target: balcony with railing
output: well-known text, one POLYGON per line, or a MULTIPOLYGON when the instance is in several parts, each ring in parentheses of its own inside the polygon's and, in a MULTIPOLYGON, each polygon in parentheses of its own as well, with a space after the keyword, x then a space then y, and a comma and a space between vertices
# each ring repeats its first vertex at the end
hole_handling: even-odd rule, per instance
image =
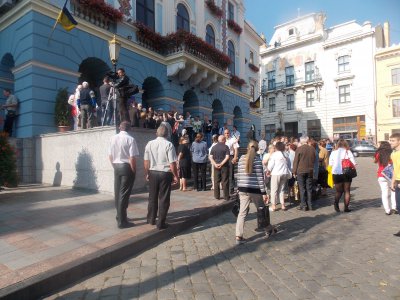
POLYGON ((225 54, 192 33, 184 31, 179 31, 163 36, 155 32, 151 29, 141 23, 135 23, 136 31, 136 40, 139 45, 148 49, 156 52, 166 57, 167 65, 167 74, 169 78, 174 77, 180 82, 187 82, 193 87, 198 85, 202 89, 214 90, 224 82, 229 81, 229 75, 225 72, 231 62, 230 58, 225 54))
POLYGON ((270 94, 277 94, 280 92, 285 93, 291 90, 296 91, 300 89, 304 89, 310 87, 314 87, 321 88, 324 82, 323 83, 322 77, 319 75, 307 80, 302 79, 304 78, 300 78, 296 80, 291 80, 276 82, 273 80, 268 80, 264 79, 261 90, 262 95, 266 96, 270 94))

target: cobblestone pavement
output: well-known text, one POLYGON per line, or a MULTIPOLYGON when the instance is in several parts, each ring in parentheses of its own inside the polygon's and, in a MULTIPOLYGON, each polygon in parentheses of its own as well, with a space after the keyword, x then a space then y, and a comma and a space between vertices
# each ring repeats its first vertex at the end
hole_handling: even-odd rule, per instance
POLYGON ((278 225, 280 232, 268 239, 260 233, 253 232, 256 225, 255 208, 251 209, 245 228, 246 244, 236 246, 234 240, 235 219, 230 211, 215 217, 123 263, 73 286, 46 299, 242 299, 400 299, 400 280, 399 263, 400 239, 393 236, 400 228, 400 219, 398 215, 386 216, 381 205, 379 188, 375 175, 375 168, 370 158, 359 158, 358 177, 354 180, 352 190, 352 212, 347 214, 334 212, 332 202, 333 192, 326 198, 317 201, 317 211, 302 212, 295 209, 274 212, 271 217, 274 224, 278 225))

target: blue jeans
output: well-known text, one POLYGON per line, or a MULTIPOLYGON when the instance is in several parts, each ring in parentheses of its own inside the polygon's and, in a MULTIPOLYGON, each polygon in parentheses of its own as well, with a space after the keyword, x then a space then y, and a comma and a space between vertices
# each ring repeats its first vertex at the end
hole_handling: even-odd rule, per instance
POLYGON ((313 180, 312 171, 309 175, 308 173, 302 174, 298 174, 297 177, 300 193, 300 198, 301 202, 300 207, 301 207, 305 208, 307 205, 310 210, 312 209, 312 188, 313 180))
POLYGON ((400 188, 398 185, 395 190, 395 192, 396 206, 397 210, 400 210, 400 188))

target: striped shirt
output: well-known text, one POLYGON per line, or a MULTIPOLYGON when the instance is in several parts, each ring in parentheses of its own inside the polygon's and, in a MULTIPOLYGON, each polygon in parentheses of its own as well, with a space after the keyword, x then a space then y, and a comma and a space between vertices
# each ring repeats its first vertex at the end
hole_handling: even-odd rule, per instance
POLYGON ((238 188, 240 192, 259 194, 266 194, 264 183, 264 176, 262 162, 258 156, 255 157, 253 164, 253 171, 250 175, 245 172, 246 160, 246 155, 242 155, 238 163, 238 170, 236 176, 237 180, 238 188))

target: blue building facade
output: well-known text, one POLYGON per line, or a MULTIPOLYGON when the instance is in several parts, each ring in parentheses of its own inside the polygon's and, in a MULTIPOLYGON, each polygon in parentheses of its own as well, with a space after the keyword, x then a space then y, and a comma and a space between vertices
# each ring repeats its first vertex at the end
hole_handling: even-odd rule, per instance
MULTIPOLYGON (((18 3, 1 16, 4 21, 0 26, 0 88, 10 88, 19 99, 19 115, 16 126, 16 136, 23 138, 56 131, 54 119, 54 110, 55 100, 58 89, 67 87, 70 93, 74 93, 76 85, 86 80, 96 92, 105 74, 112 69, 109 54, 109 42, 115 35, 122 45, 117 66, 124 68, 131 81, 144 89, 144 93, 136 95, 137 102, 142 102, 144 107, 152 107, 157 110, 172 110, 215 119, 221 124, 236 125, 244 137, 252 124, 256 126, 256 133, 259 138, 260 114, 249 106, 249 102, 257 99, 259 87, 258 71, 248 67, 250 61, 252 65, 258 65, 259 47, 263 41, 243 19, 244 11, 242 1, 215 1, 215 5, 223 11, 224 15, 220 18, 215 15, 204 1, 197 0, 183 1, 117 1, 108 3, 123 12, 123 20, 116 22, 106 18, 100 13, 86 10, 79 0, 67 3, 67 7, 78 23, 77 27, 68 32, 59 23, 52 34, 52 29, 63 2, 52 3, 38 0, 27 0, 18 3), (139 38, 134 21, 144 17, 136 12, 142 8, 140 3, 151 3, 154 15, 150 23, 157 33, 163 36, 176 31, 179 22, 182 26, 189 26, 189 31, 202 39, 215 44, 213 46, 231 57, 233 62, 225 69, 217 66, 215 62, 184 47, 166 53, 155 50, 154 46, 139 38), (226 19, 231 15, 244 31, 239 34, 228 28, 226 19), (234 85, 231 79, 233 75, 244 80, 244 84, 234 85), (179 15, 182 6, 186 9, 188 20, 179 15)), ((2 97, 0 105, 6 100, 2 97)))

